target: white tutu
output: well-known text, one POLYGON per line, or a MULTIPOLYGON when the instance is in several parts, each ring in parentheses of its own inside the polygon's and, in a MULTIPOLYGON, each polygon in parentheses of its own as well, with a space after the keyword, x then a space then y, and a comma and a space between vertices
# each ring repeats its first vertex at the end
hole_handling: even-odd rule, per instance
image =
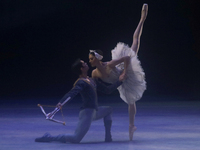
MULTIPOLYGON (((146 89, 146 87, 145 74, 135 53, 129 46, 121 42, 117 44, 117 45, 112 51, 112 59, 116 59, 120 58, 124 56, 130 56, 130 63, 127 69, 127 77, 126 79, 121 86, 118 87, 118 90, 120 94, 120 96, 126 103, 131 104, 132 104, 138 100, 140 100, 143 94, 143 93, 146 89)), ((107 70, 110 76, 106 79, 104 80, 105 82, 114 83, 118 78, 120 74, 124 68, 124 63, 120 63, 122 64, 117 65, 115 71, 113 68, 112 71, 109 67, 107 70)))

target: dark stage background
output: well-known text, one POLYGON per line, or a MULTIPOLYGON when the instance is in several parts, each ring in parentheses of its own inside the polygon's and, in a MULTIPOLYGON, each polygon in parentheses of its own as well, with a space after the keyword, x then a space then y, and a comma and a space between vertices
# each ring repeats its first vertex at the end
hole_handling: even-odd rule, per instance
MULTIPOLYGON (((142 0, 98 0, 94 1, 90 0, 83 1, 79 0, 63 0, 49 1, 45 0, 23 1, 1 0, 0 3, 0 90, 0 103, 35 102, 29 99, 50 99, 54 98, 59 100, 66 92, 70 90, 76 78, 71 72, 71 65, 75 59, 79 57, 88 62, 88 55, 89 49, 101 49, 104 53, 104 62, 111 59, 111 51, 119 41, 132 45, 132 36, 140 18, 142 3, 149 3, 149 9, 148 16, 144 25, 139 53, 139 58, 146 74, 147 88, 143 97, 154 96, 164 96, 183 97, 189 100, 199 100, 200 80, 200 55, 198 41, 199 43, 199 28, 197 24, 197 1, 177 0, 144 1, 142 0)), ((113 95, 119 94, 115 91, 113 95)))

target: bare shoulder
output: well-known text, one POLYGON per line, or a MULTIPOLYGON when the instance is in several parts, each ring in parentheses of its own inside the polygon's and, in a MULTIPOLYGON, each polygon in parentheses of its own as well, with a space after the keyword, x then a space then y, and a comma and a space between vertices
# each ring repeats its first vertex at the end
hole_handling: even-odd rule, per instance
POLYGON ((92 78, 97 78, 98 77, 97 73, 97 69, 94 69, 92 72, 92 78))

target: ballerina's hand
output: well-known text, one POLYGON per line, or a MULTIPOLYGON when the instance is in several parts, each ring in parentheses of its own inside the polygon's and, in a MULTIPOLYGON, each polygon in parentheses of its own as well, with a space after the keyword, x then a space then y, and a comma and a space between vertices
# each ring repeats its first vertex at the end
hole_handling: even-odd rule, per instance
POLYGON ((123 82, 126 78, 127 77, 125 73, 123 72, 119 77, 119 81, 122 81, 123 82))

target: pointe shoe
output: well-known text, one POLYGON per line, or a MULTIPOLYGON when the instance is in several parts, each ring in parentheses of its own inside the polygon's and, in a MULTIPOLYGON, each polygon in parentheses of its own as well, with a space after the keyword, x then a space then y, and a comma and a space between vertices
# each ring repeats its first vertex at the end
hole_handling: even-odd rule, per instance
POLYGON ((143 4, 141 15, 141 19, 144 20, 146 19, 148 12, 148 4, 143 4))
POLYGON ((133 134, 136 130, 137 129, 136 126, 132 125, 129 125, 129 138, 131 142, 133 138, 133 134))

